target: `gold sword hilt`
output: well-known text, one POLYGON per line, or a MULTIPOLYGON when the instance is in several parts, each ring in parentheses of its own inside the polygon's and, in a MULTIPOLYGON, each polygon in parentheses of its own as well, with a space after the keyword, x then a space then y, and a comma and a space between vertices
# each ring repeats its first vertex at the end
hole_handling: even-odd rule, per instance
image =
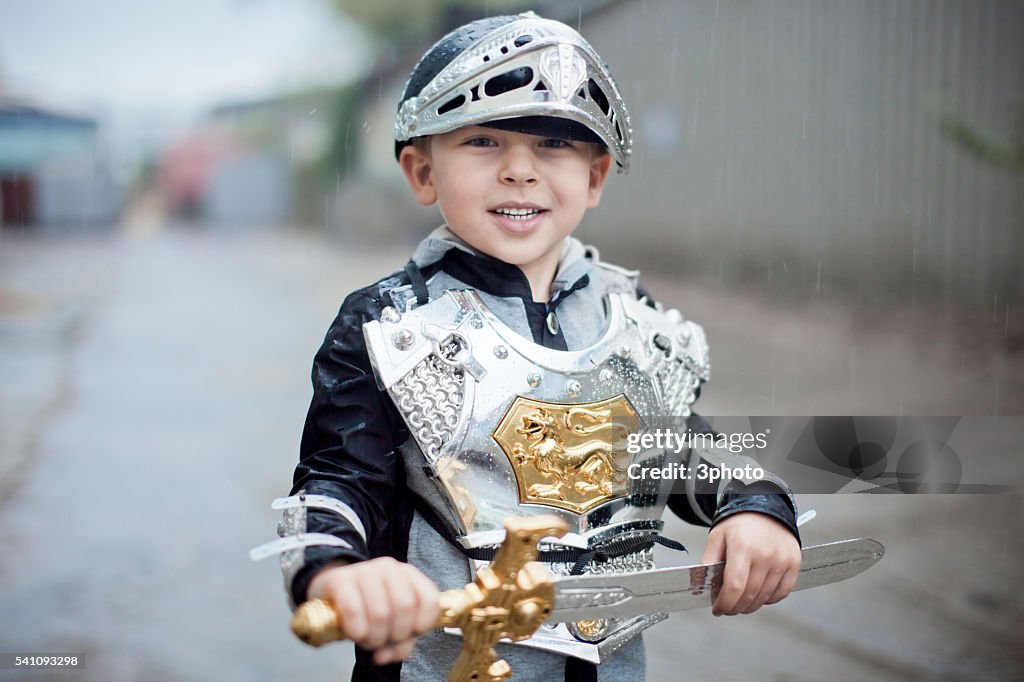
MULTIPOLYGON (((442 592, 439 596, 440 613, 435 628, 454 627, 462 631, 464 641, 461 653, 449 676, 449 682, 498 682, 511 678, 511 669, 507 662, 498 658, 493 645, 505 637, 517 642, 529 638, 547 618, 553 607, 554 597, 553 576, 545 565, 536 561, 539 541, 546 537, 560 537, 568 531, 567 523, 556 516, 510 517, 505 521, 506 537, 491 563, 477 571, 473 581, 463 588, 442 592)), ((347 638, 340 614, 326 601, 315 599, 306 602, 297 609, 291 622, 292 631, 305 643, 315 646, 347 638)))

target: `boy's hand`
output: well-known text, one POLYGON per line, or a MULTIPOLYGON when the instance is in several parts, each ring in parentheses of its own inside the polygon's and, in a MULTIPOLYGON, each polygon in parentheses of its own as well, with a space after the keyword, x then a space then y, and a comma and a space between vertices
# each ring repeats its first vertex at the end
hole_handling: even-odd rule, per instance
POLYGON ((332 604, 341 616, 346 634, 358 645, 373 652, 374 663, 378 665, 399 661, 409 656, 415 645, 417 636, 434 629, 439 613, 439 592, 435 584, 415 567, 388 557, 384 557, 351 564, 332 563, 320 570, 311 582, 308 592, 308 599, 319 598, 332 604))
POLYGON ((752 613, 765 604, 773 604, 787 597, 797 580, 802 558, 799 543, 787 527, 770 516, 755 512, 741 512, 727 518, 711 530, 701 563, 715 563, 725 560, 725 570, 721 590, 712 607, 714 616, 752 613))

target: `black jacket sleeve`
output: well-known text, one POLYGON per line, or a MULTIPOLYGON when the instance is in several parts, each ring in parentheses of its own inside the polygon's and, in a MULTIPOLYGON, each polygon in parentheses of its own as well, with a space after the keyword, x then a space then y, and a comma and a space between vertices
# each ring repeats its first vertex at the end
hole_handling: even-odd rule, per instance
POLYGON ((292 580, 290 592, 296 604, 304 602, 309 582, 318 569, 329 562, 341 559, 352 561, 378 556, 404 554, 404 547, 396 547, 396 539, 403 537, 409 516, 398 502, 404 482, 404 470, 398 448, 408 435, 390 399, 378 389, 366 349, 362 328, 364 323, 378 317, 384 304, 365 290, 359 290, 345 300, 314 360, 312 372, 313 395, 302 434, 299 463, 294 472, 292 494, 317 494, 335 498, 351 508, 363 523, 366 535, 365 540, 347 519, 333 512, 310 508, 306 512, 304 532, 331 534, 351 543, 352 549, 314 545, 305 549, 302 565, 292 580))
MULTIPOLYGON (((799 542, 800 537, 796 522, 796 506, 788 486, 778 477, 770 475, 766 479, 746 484, 737 480, 730 481, 719 498, 718 484, 705 481, 696 481, 694 499, 704 516, 711 519, 710 527, 737 513, 751 511, 762 513, 776 519, 790 530, 799 542)), ((677 480, 669 498, 668 506, 679 517, 691 523, 702 525, 710 525, 695 512, 685 488, 685 481, 677 480)), ((687 429, 693 433, 715 433, 710 424, 698 414, 693 414, 687 420, 687 429)))
MULTIPOLYGON (((697 482, 692 503, 686 491, 685 481, 677 480, 669 497, 668 506, 674 513, 685 521, 699 525, 710 525, 702 516, 711 520, 710 527, 735 514, 747 511, 754 511, 771 516, 787 527, 800 542, 800 538, 796 522, 796 506, 788 486, 778 477, 772 476, 770 480, 765 480, 747 484, 735 480, 728 483, 719 500, 717 483, 697 482), (694 510, 693 502, 698 506, 701 514, 694 510)), ((696 413, 687 418, 686 427, 692 433, 715 433, 709 423, 696 413)), ((637 285, 637 298, 646 297, 651 307, 657 307, 648 291, 637 285)), ((695 394, 699 399, 700 391, 699 386, 695 394)))

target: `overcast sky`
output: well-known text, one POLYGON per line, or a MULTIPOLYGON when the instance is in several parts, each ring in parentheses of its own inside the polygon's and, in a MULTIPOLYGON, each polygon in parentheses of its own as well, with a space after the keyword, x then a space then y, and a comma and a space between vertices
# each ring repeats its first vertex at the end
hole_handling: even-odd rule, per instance
POLYGON ((0 0, 0 89, 98 117, 115 144, 151 142, 180 130, 199 112, 217 103, 271 95, 307 85, 346 82, 366 68, 369 50, 361 34, 328 9, 328 0, 0 0))

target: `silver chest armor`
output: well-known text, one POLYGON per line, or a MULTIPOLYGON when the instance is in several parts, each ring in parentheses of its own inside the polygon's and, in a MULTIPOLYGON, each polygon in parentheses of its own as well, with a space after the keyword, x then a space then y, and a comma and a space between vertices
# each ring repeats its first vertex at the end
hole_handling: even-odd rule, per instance
MULTIPOLYGON (((387 307, 379 319, 363 325, 368 352, 379 386, 391 396, 424 458, 425 470, 438 494, 424 496, 465 548, 492 546, 504 539, 503 520, 512 515, 558 514, 569 524, 570 532, 559 544, 588 550, 612 540, 657 534, 672 481, 630 479, 628 465, 667 456, 663 450, 626 449, 656 416, 688 416, 697 388, 709 375, 708 351, 703 329, 674 311, 655 309, 627 294, 607 294, 607 330, 594 345, 574 352, 549 349, 521 336, 496 317, 473 290, 450 290, 429 303, 402 313, 387 307)), ((665 615, 655 614, 620 623, 588 623, 544 628, 525 644, 597 661, 665 615)), ((630 572, 654 568, 651 549, 591 565, 589 572, 630 572)), ((555 573, 569 573, 569 564, 552 564, 555 573)))

